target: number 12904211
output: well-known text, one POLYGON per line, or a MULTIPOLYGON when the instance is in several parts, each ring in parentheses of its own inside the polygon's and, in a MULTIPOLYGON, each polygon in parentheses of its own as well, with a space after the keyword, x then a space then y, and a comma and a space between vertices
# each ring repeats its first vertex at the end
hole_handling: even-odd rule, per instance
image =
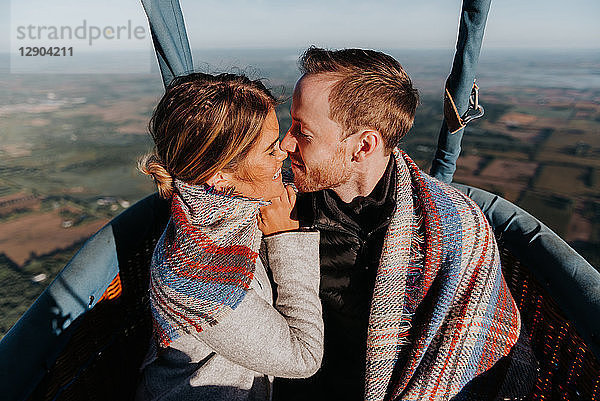
POLYGON ((31 57, 40 56, 52 56, 56 57, 65 56, 73 56, 73 47, 60 47, 57 46, 53 47, 21 47, 18 49, 21 56, 31 57))

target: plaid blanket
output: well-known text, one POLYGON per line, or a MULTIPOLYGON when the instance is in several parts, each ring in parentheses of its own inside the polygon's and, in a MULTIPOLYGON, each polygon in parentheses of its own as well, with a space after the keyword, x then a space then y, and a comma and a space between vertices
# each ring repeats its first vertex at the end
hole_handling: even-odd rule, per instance
POLYGON ((258 228, 256 218, 259 208, 267 202, 222 193, 203 185, 190 185, 175 179, 176 190, 171 201, 171 217, 155 248, 150 269, 150 300, 155 338, 160 346, 166 347, 183 333, 200 332, 203 327, 214 325, 243 300, 253 278, 260 245, 261 233, 258 228))
POLYGON ((520 316, 502 275, 498 251, 493 232, 479 207, 462 193, 420 171, 416 164, 402 151, 394 149, 397 166, 397 207, 385 238, 374 290, 368 328, 365 399, 370 401, 387 399, 420 400, 446 400, 457 394, 464 385, 474 377, 488 369, 503 356, 507 355, 519 336, 520 316))

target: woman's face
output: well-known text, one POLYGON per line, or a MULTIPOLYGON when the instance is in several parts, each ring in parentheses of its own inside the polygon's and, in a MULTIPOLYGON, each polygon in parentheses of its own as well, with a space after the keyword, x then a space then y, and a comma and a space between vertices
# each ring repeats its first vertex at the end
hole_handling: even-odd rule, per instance
POLYGON ((265 200, 270 200, 278 197, 283 194, 284 188, 281 171, 282 163, 287 156, 287 152, 281 150, 279 146, 279 126, 275 110, 271 109, 267 116, 256 142, 233 175, 229 182, 235 187, 235 192, 244 196, 252 198, 261 198, 265 200))

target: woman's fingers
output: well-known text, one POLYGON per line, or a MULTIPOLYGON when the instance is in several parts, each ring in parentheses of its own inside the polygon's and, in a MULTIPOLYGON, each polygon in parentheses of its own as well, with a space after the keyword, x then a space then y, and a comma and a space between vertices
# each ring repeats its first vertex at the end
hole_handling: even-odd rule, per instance
POLYGON ((288 186, 283 194, 279 197, 272 200, 270 205, 265 206, 260 209, 259 218, 259 228, 265 235, 297 229, 299 225, 298 221, 294 218, 292 218, 292 211, 294 207, 296 199, 296 195, 294 189, 288 186))
POLYGON ((292 185, 288 185, 285 189, 286 189, 287 199, 291 206, 294 207, 296 200, 296 192, 292 185))

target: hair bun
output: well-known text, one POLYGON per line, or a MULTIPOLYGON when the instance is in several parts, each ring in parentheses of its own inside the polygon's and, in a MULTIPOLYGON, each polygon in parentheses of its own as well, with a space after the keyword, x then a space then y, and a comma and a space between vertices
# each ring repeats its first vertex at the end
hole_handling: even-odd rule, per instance
POLYGON ((143 155, 138 162, 138 169, 143 173, 152 177, 158 189, 159 195, 163 198, 170 199, 173 193, 173 178, 163 165, 161 159, 154 153, 143 155))

